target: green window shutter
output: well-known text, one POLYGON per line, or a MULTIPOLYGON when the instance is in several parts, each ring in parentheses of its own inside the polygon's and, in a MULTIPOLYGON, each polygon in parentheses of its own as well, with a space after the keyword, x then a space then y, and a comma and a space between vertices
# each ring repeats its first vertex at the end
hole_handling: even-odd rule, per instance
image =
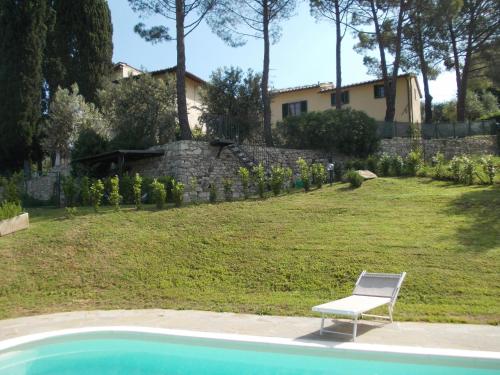
POLYGON ((286 103, 284 104, 282 104, 282 117, 283 119, 287 117, 288 115, 288 104, 286 103))
POLYGON ((342 93, 342 100, 343 104, 348 104, 349 102, 349 91, 346 91, 342 93))
POLYGON ((336 95, 337 94, 333 93, 331 95, 331 106, 335 106, 336 104, 336 95))
POLYGON ((307 101, 302 101, 300 102, 301 108, 301 113, 307 113, 307 101))

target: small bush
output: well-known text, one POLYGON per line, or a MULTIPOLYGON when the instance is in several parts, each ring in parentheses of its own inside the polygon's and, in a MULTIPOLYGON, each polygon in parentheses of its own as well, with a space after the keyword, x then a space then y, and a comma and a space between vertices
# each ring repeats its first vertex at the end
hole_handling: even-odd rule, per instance
POLYGON ((373 155, 370 155, 366 160, 366 168, 374 173, 377 173, 378 169, 378 160, 377 156, 373 155))
POLYGON ((364 180, 362 176, 357 172, 353 170, 348 170, 345 175, 344 179, 350 183, 350 187, 353 188, 358 188, 363 184, 364 180))
POLYGON ((405 167, 405 174, 409 176, 416 176, 418 171, 421 169, 424 164, 422 153, 419 149, 416 149, 409 152, 404 161, 405 167))
POLYGON ((397 176, 401 176, 403 175, 404 167, 404 161, 402 157, 398 155, 394 155, 393 157, 392 155, 390 162, 391 166, 390 169, 392 173, 392 175, 397 176))
POLYGON ((217 190, 215 182, 213 182, 210 184, 209 191, 209 199, 210 203, 216 203, 217 201, 217 190))
POLYGON ((21 214, 22 210, 21 206, 19 202, 13 202, 5 201, 0 204, 0 220, 4 220, 12 218, 21 214))
POLYGON ((248 169, 244 167, 240 167, 238 171, 241 181, 243 192, 244 199, 248 199, 249 195, 249 184, 250 174, 248 169))
POLYGON ((66 207, 69 207, 73 206, 76 201, 77 193, 77 186, 76 186, 74 178, 71 176, 66 176, 62 178, 62 188, 64 195, 64 202, 66 207))
POLYGON ((260 199, 265 197, 266 179, 264 166, 260 162, 259 165, 253 167, 253 175, 260 199))
POLYGON ((122 197, 120 194, 119 189, 119 177, 115 175, 115 176, 110 179, 110 188, 109 201, 112 206, 113 206, 115 211, 118 211, 120 208, 120 204, 122 197))
POLYGON ((462 182, 467 185, 472 185, 474 182, 475 164, 474 160, 466 156, 463 156, 462 158, 463 170, 462 168, 461 178, 462 182))
MULTIPOLYGON (((492 185, 493 183, 494 185, 495 174, 496 176, 496 170, 493 158, 491 155, 487 155, 489 156, 482 157, 480 161, 481 164, 484 172, 488 178, 488 183, 492 185)), ((500 135, 497 136, 500 138, 500 135)))
POLYGON ((152 184, 154 180, 154 179, 150 177, 146 176, 142 177, 142 192, 143 196, 145 196, 144 202, 147 203, 154 203, 153 198, 153 191, 152 184))
POLYGON ((274 195, 277 196, 281 193, 285 179, 285 172, 284 168, 280 167, 281 166, 271 167, 271 189, 274 195))
POLYGON ((340 181, 342 178, 344 167, 343 169, 343 164, 339 162, 338 162, 334 164, 334 178, 336 181, 340 181))
POLYGON ((136 172, 133 182, 133 198, 136 209, 138 210, 141 208, 142 204, 142 184, 143 180, 141 176, 137 173, 136 172))
POLYGON ((326 171, 324 165, 320 163, 315 163, 311 166, 312 178, 318 189, 322 187, 323 184, 326 180, 326 171))
POLYGON ((379 161, 379 173, 383 176, 388 176, 390 175, 391 165, 391 157, 387 153, 383 153, 380 158, 379 161))
POLYGON ((83 206, 88 206, 91 204, 90 189, 90 182, 89 177, 85 176, 81 178, 80 189, 81 202, 83 206))
POLYGON ((67 207, 65 208, 66 216, 68 219, 72 219, 76 216, 77 212, 77 207, 67 207))
POLYGON ((285 167, 284 170, 284 187, 287 193, 290 193, 291 189, 293 185, 293 179, 292 181, 293 176, 293 172, 291 168, 287 167, 285 167))
POLYGON ((102 199, 104 194, 104 186, 103 182, 99 179, 92 183, 89 190, 91 203, 94 208, 95 211, 97 212, 102 203, 102 199))
POLYGON ((172 180, 172 193, 173 201, 176 207, 180 207, 182 205, 184 196, 184 191, 185 187, 183 183, 172 180))
POLYGON ((298 165, 301 178, 304 188, 304 189, 307 193, 310 189, 311 183, 311 177, 310 168, 306 161, 302 158, 297 159, 297 165, 298 165))
POLYGON ((194 204, 198 204, 199 203, 198 188, 198 181, 196 177, 191 177, 189 181, 190 189, 190 193, 191 199, 194 204))
POLYGON ((134 187, 133 189, 134 183, 134 177, 133 177, 127 173, 125 173, 120 177, 119 182, 119 190, 122 196, 122 200, 124 204, 135 204, 134 187))
POLYGON ((223 184, 224 194, 226 201, 232 201, 233 199, 233 181, 231 180, 232 179, 227 178, 223 179, 223 184))
POLYGON ((440 179, 445 179, 447 178, 446 165, 445 159, 443 154, 439 152, 432 158, 433 172, 434 179, 435 178, 439 180, 440 179))
POLYGON ((152 192, 152 197, 153 201, 158 209, 162 209, 164 207, 166 200, 167 193, 166 192, 165 185, 161 182, 156 179, 155 178, 151 184, 152 192))
POLYGON ((461 157, 457 156, 454 156, 450 162, 449 168, 451 173, 451 177, 454 182, 458 183, 461 181, 462 177, 462 162, 461 157))
POLYGON ((171 176, 163 176, 156 179, 160 182, 164 184, 166 192, 166 202, 171 203, 173 202, 173 194, 172 190, 173 188, 173 184, 175 181, 173 177, 171 176))

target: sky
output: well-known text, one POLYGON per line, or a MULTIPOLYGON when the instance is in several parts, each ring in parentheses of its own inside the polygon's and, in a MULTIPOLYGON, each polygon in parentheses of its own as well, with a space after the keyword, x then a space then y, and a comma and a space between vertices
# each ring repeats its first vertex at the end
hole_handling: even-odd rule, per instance
MULTIPOLYGON (((333 24, 326 21, 318 22, 310 15, 307 2, 300 2, 295 15, 289 20, 282 22, 282 37, 277 43, 271 46, 270 59, 270 87, 280 88, 335 81, 335 30, 333 24)), ((133 26, 142 21, 148 26, 163 24, 175 32, 175 24, 158 16, 142 19, 131 10, 127 0, 108 0, 111 11, 114 31, 113 38, 114 47, 113 62, 126 62, 132 66, 150 71, 156 70, 176 65, 176 50, 175 41, 152 44, 143 40, 133 31, 133 26)), ((240 66, 243 70, 252 69, 258 72, 262 71, 263 45, 262 40, 250 39, 246 45, 236 48, 226 45, 218 36, 214 34, 206 23, 202 24, 186 38, 186 65, 188 71, 208 81, 212 71, 222 66, 240 66)), ((354 51, 355 38, 348 33, 342 43, 342 75, 343 84, 350 84, 376 78, 367 74, 367 70, 362 61, 362 56, 354 51)), ((454 75, 450 71, 440 74, 437 80, 430 82, 430 89, 435 103, 455 99, 456 89, 454 75)), ((420 84, 423 91, 421 79, 420 84)))

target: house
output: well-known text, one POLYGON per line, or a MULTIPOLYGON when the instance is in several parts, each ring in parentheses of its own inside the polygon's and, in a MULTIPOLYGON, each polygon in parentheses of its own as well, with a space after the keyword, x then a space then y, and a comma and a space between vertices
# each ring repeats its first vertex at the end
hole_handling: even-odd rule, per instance
MULTIPOLYGON (((320 83, 311 85, 275 90, 271 91, 271 103, 272 123, 276 123, 286 117, 313 111, 323 111, 329 109, 335 109, 336 97, 334 85, 330 83, 320 83)), ((378 121, 383 121, 385 117, 386 105, 383 81, 378 79, 359 83, 343 86, 341 97, 343 106, 366 112, 369 116, 378 121)), ((421 122, 420 100, 422 96, 416 76, 411 74, 404 74, 397 77, 396 106, 395 122, 414 123, 421 122)))
MULTIPOLYGON (((186 97, 189 122, 191 128, 200 127, 199 117, 201 116, 201 109, 202 105, 200 92, 202 88, 206 83, 203 79, 191 73, 186 71, 186 97)), ((119 62, 114 65, 112 73, 112 80, 114 81, 132 76, 136 76, 146 73, 143 71, 133 67, 123 62, 119 62)), ((160 79, 170 76, 175 78, 176 70, 176 66, 168 68, 149 72, 153 77, 160 79)))

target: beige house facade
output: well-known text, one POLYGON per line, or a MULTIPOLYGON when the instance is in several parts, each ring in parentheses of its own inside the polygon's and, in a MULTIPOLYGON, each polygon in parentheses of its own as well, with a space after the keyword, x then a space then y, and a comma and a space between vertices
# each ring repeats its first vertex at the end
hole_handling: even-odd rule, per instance
MULTIPOLYGON (((278 123, 288 116, 293 116, 308 112, 335 109, 336 97, 334 85, 330 83, 320 83, 311 85, 271 91, 271 102, 272 124, 278 123)), ((385 117, 386 105, 383 82, 381 79, 343 86, 341 98, 343 106, 363 111, 376 120, 383 121, 385 117)), ((395 121, 406 123, 421 123, 420 101, 422 96, 415 74, 398 75, 396 93, 396 108, 395 121)))
MULTIPOLYGON (((206 83, 204 80, 189 72, 186 72, 186 97, 189 122, 191 129, 201 126, 199 119, 202 113, 201 89, 206 83)), ((112 74, 112 80, 114 81, 133 76, 144 74, 145 72, 139 69, 133 67, 123 62, 120 62, 116 64, 115 63, 112 74)), ((170 68, 149 72, 154 77, 158 79, 165 79, 168 77, 175 78, 176 70, 176 66, 170 68)))

